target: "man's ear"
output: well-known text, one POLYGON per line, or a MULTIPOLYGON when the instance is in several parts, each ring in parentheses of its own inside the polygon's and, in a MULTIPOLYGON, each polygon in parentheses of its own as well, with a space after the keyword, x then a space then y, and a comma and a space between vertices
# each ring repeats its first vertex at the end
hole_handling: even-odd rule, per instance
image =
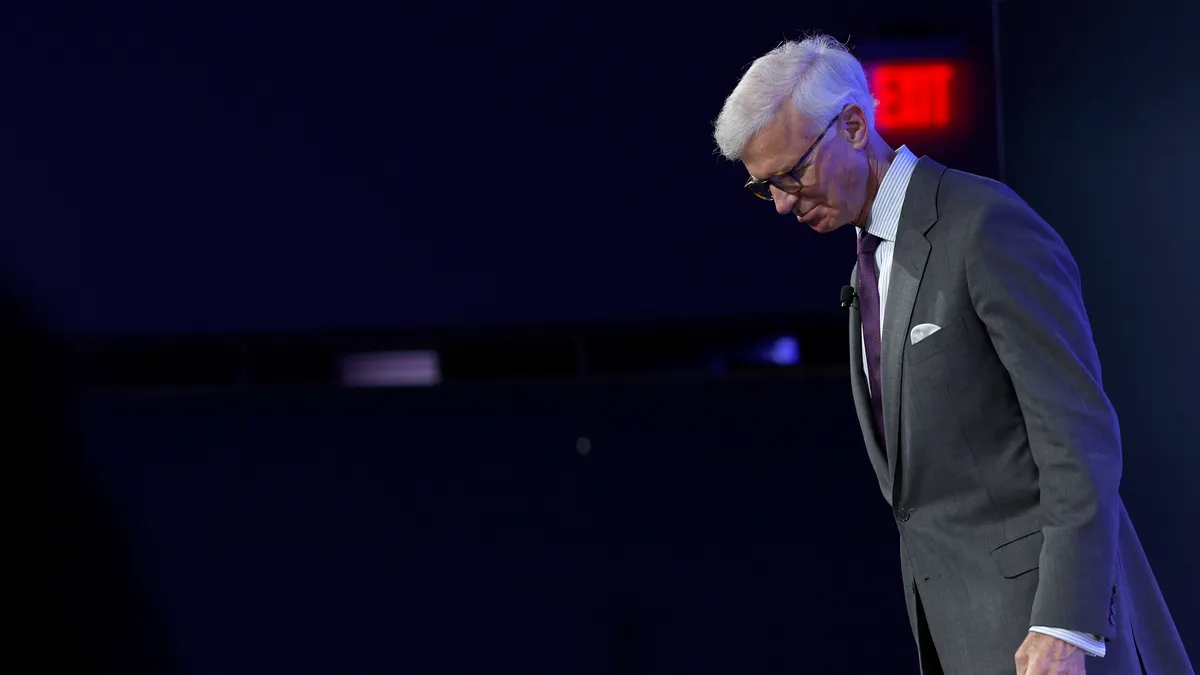
POLYGON ((869 132, 865 114, 861 107, 856 104, 851 104, 842 110, 839 133, 843 134, 855 150, 860 150, 864 148, 868 140, 869 132))

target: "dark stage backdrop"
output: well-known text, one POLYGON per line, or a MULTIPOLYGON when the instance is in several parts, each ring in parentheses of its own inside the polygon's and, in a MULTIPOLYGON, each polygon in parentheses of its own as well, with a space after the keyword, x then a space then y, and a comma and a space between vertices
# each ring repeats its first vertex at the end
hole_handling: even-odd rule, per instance
MULTIPOLYGON (((1195 337, 1200 330, 1196 304, 1200 288, 1194 255, 1200 248, 1200 223, 1193 205, 1200 142, 1200 44, 1193 35, 1200 22, 1200 4, 1184 0, 1155 0, 1139 4, 1113 4, 1101 12, 1084 0, 1059 0, 1050 14, 1044 1, 1007 0, 999 5, 1007 172, 1009 181, 1063 236, 1077 259, 1107 388, 1121 418, 1125 456, 1125 492, 1158 492, 1146 516, 1188 523, 1188 536, 1161 541, 1164 554, 1153 561, 1162 581, 1178 591, 1168 597, 1193 659, 1200 651, 1200 584, 1196 580, 1200 499, 1195 488, 1200 465, 1196 386, 1200 373, 1195 337)), ((1156 536, 1143 530, 1144 540, 1156 536)))
POLYGON ((797 13, 748 10, 743 18, 643 11, 477 11, 440 16, 395 9, 314 11, 293 5, 188 11, 172 6, 138 14, 100 5, 46 15, 7 17, 0 52, 13 67, 0 76, 8 101, 0 112, 4 198, 3 256, 62 328, 74 334, 199 333, 494 323, 559 323, 671 317, 697 318, 837 312, 836 294, 854 259, 848 231, 823 240, 742 192, 743 171, 715 156, 710 124, 746 65, 782 40, 819 29, 848 40, 866 57, 952 57, 966 66, 954 84, 968 103, 949 136, 892 135, 892 139, 965 169, 993 175, 996 162, 989 3, 927 0, 907 3, 869 3, 849 15, 840 6, 817 3, 797 13))
POLYGON ((158 613, 147 619, 169 627, 181 674, 194 675, 369 673, 456 673, 490 671, 579 675, 619 673, 915 673, 915 652, 906 618, 896 530, 863 451, 844 377, 821 380, 636 382, 604 385, 484 385, 401 391, 155 394, 93 394, 86 399, 84 430, 90 464, 138 552, 158 613))

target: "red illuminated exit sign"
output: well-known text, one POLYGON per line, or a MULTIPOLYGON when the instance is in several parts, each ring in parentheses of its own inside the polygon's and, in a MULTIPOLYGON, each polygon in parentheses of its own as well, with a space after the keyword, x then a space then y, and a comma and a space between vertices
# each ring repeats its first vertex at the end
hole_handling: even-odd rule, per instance
POLYGON ((876 126, 882 130, 935 130, 947 128, 957 121, 956 99, 957 81, 961 79, 957 64, 950 62, 923 62, 909 63, 878 63, 868 67, 871 90, 878 102, 876 110, 876 126))

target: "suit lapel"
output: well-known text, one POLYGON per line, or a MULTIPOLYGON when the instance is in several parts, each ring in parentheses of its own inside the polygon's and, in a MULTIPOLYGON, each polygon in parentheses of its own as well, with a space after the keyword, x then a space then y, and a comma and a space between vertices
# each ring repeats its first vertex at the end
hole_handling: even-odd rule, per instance
POLYGON ((908 341, 908 330, 916 297, 930 252, 930 245, 925 235, 937 219, 936 200, 937 190, 946 167, 923 157, 915 167, 907 189, 899 223, 884 314, 881 361, 888 470, 893 482, 898 463, 900 433, 903 357, 908 341))
MULTIPOLYGON (((849 310, 850 360, 850 374, 853 396, 858 417, 871 462, 879 478, 885 496, 890 494, 887 484, 889 476, 887 457, 880 445, 880 440, 875 432, 876 425, 870 399, 870 395, 863 362, 862 328, 861 315, 855 304, 849 310)), ((851 277, 851 285, 857 287, 857 267, 851 277)))

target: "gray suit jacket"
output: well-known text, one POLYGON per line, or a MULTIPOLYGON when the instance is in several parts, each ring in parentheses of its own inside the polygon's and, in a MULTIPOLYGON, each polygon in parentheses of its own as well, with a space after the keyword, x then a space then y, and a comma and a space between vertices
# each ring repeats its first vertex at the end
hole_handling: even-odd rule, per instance
POLYGON ((1095 634, 1108 640, 1106 658, 1088 658, 1088 675, 1139 673, 1139 655, 1150 675, 1195 675, 1118 493, 1122 464, 1118 419, 1102 387, 1100 366, 1082 299, 1078 269, 1060 236, 1009 188, 991 180, 951 170, 922 157, 910 181, 899 224, 883 327, 882 374, 886 442, 876 436, 862 360, 861 317, 855 308, 849 313, 852 392, 870 459, 900 531, 902 568, 914 636, 918 601, 923 606, 930 634, 946 674, 1012 675, 1015 653, 1032 624, 1095 634), (942 328, 912 346, 910 328, 926 322, 942 328))

